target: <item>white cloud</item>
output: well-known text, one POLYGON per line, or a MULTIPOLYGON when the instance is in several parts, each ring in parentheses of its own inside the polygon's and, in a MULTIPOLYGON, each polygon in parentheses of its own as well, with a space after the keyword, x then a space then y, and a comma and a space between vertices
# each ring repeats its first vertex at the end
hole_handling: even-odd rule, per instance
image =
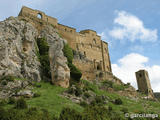
POLYGON ((117 16, 114 20, 114 25, 115 23, 114 29, 109 32, 110 36, 114 37, 115 39, 124 40, 122 39, 127 39, 133 42, 136 40, 140 40, 142 42, 146 42, 148 41, 153 42, 157 41, 158 37, 157 33, 157 29, 152 30, 144 27, 143 21, 142 21, 137 17, 131 14, 124 11, 116 11, 117 15, 117 16))
POLYGON ((135 76, 135 72, 141 69, 144 69, 148 71, 151 83, 152 89, 155 91, 153 92, 157 92, 159 91, 160 93, 160 87, 159 89, 160 83, 160 67, 159 65, 155 65, 151 66, 146 65, 147 62, 148 64, 149 58, 146 57, 142 55, 136 53, 132 53, 130 54, 129 54, 120 59, 117 64, 112 64, 112 66, 113 74, 120 78, 124 83, 130 82, 136 89, 137 87, 136 78, 135 76))

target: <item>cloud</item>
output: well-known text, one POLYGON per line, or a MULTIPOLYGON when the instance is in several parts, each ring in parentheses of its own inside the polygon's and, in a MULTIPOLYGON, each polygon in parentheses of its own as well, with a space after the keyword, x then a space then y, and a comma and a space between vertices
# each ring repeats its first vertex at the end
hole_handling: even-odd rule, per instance
POLYGON ((149 58, 146 57, 140 54, 135 53, 131 53, 118 60, 118 63, 114 64, 112 64, 112 66, 113 74, 120 78, 124 83, 130 82, 136 89, 137 87, 136 79, 135 74, 135 72, 141 69, 144 69, 148 71, 151 83, 152 88, 154 91, 155 92, 160 92, 160 87, 159 89, 160 83, 160 67, 159 65, 155 65, 151 66, 145 65, 149 62, 149 58))
POLYGON ((140 40, 142 42, 153 42, 157 41, 158 37, 157 33, 157 29, 152 30, 147 28, 146 29, 143 23, 143 21, 142 21, 137 17, 131 14, 124 11, 116 11, 117 15, 117 16, 114 20, 114 25, 115 25, 111 31, 109 33, 110 36, 116 39, 122 40, 127 39, 133 42, 136 40, 140 40))

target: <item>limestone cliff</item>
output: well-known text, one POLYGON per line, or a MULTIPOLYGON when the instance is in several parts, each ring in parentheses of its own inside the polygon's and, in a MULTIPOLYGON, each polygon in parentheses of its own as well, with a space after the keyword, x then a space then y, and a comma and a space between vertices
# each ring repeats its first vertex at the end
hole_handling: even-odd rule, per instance
POLYGON ((40 73, 40 68, 39 70, 40 65, 39 61, 37 59, 35 45, 36 47, 36 43, 35 39, 37 35, 37 30, 30 24, 23 21, 19 21, 17 18, 11 17, 6 20, 2 22, 0 22, 0 65, 0 76, 6 76, 10 75, 19 77, 23 78, 27 78, 32 80, 39 81, 41 80, 40 73))
POLYGON ((41 76, 43 76, 43 74, 41 70, 41 64, 39 61, 37 54, 38 50, 37 43, 36 39, 39 37, 45 37, 48 43, 49 47, 49 54, 51 70, 52 80, 53 83, 59 85, 63 87, 69 87, 70 71, 67 65, 67 60, 62 51, 63 47, 66 42, 66 41, 59 37, 59 35, 57 34, 55 29, 51 26, 45 26, 40 33, 37 30, 33 25, 25 21, 19 20, 18 18, 10 17, 4 21, 0 22, 0 78, 4 77, 5 76, 15 76, 20 78, 24 78, 30 81, 41 81, 41 76))

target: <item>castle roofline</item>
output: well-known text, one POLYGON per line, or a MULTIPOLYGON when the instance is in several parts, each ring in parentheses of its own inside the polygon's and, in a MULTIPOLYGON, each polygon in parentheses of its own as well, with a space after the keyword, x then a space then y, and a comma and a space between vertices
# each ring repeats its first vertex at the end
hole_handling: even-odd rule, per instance
POLYGON ((108 45, 109 44, 105 41, 102 42, 108 45))
POLYGON ((140 70, 135 73, 145 71, 147 70, 144 69, 140 69, 140 70))
POLYGON ((45 13, 41 11, 36 9, 32 9, 28 7, 24 6, 22 6, 22 9, 25 8, 32 10, 39 11, 37 12, 44 13, 45 15, 45 13))
POLYGON ((86 32, 91 31, 96 33, 97 35, 97 32, 93 30, 89 29, 84 29, 86 30, 82 30, 79 32, 86 32))
POLYGON ((58 23, 58 25, 61 25, 69 28, 72 29, 76 30, 76 28, 70 27, 69 26, 58 23))

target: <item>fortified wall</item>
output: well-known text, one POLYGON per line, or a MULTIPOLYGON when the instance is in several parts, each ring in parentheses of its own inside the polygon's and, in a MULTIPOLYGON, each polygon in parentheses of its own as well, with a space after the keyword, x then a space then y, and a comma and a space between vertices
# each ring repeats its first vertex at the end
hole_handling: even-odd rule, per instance
MULTIPOLYGON (((57 19, 46 15, 45 13, 38 10, 34 10, 30 8, 26 7, 22 7, 18 17, 23 20, 27 21, 31 23, 40 31, 43 27, 46 24, 51 25, 56 28, 58 33, 59 33, 62 38, 66 39, 73 50, 74 52, 74 57, 75 55, 73 62, 82 72, 83 75, 82 78, 91 80, 99 78, 104 79, 113 77, 111 67, 110 58, 108 48, 108 43, 105 42, 100 39, 102 38, 98 35, 97 35, 96 31, 90 30, 83 30, 79 32, 77 32, 75 28, 70 27, 60 24, 59 24, 57 19)), ((120 81, 117 77, 117 81, 119 81, 120 83, 120 81)))

